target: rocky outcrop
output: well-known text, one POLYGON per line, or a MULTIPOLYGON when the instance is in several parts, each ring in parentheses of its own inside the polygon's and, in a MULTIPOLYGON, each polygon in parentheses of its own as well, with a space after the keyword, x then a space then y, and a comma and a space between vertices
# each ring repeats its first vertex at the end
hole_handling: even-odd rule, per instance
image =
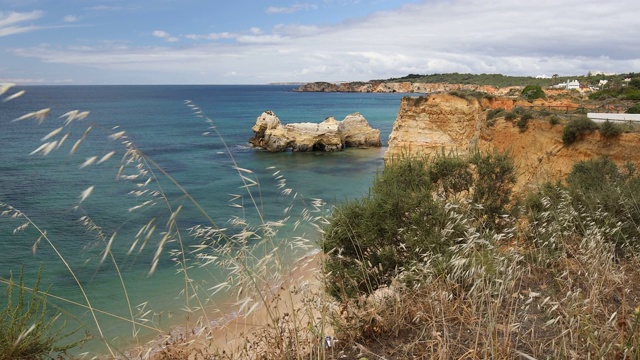
POLYGON ((380 130, 372 129, 362 114, 356 113, 349 115, 341 122, 330 116, 320 123, 300 123, 282 124, 277 116, 271 111, 265 111, 257 118, 256 123, 253 127, 254 135, 249 141, 253 146, 262 148, 271 152, 280 152, 289 149, 299 152, 314 151, 338 151, 348 147, 381 147, 380 130))
POLYGON ((479 103, 474 99, 467 100, 455 96, 440 94, 427 97, 411 98, 407 97, 402 100, 398 115, 389 139, 389 147, 385 155, 385 161, 391 161, 398 156, 418 156, 429 155, 444 150, 463 154, 474 148, 484 151, 491 151, 495 149, 502 152, 508 151, 514 162, 516 169, 517 181, 514 190, 518 192, 546 181, 563 180, 576 162, 602 156, 606 156, 619 165, 630 162, 640 167, 640 133, 623 133, 618 137, 606 139, 597 132, 585 135, 578 141, 570 145, 562 144, 563 125, 551 125, 548 121, 538 120, 530 121, 526 131, 521 131, 513 122, 500 118, 490 127, 486 126, 483 109, 502 107, 509 109, 514 106, 537 105, 544 109, 551 104, 573 107, 570 102, 560 104, 557 99, 544 103, 520 103, 514 100, 502 98, 484 99, 479 103))
POLYGON ((385 159, 401 156, 427 155, 435 152, 446 151, 454 149, 459 153, 466 153, 477 144, 485 122, 481 107, 476 99, 465 99, 447 94, 439 94, 426 97, 406 97, 402 99, 400 109, 389 138, 389 147, 385 155, 385 159))

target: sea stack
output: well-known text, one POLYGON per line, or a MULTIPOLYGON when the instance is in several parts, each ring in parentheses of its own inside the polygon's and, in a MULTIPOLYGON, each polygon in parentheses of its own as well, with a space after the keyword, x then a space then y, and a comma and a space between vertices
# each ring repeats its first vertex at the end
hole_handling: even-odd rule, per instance
POLYGON ((257 118, 256 123, 253 127, 254 136, 249 141, 255 147, 259 147, 271 152, 281 152, 290 149, 297 152, 318 151, 339 151, 347 147, 353 147, 364 148, 381 146, 380 131, 372 128, 364 117, 357 112, 349 115, 342 121, 338 121, 333 117, 328 117, 320 123, 312 123, 308 122, 300 123, 282 124, 273 111, 265 111, 257 118))

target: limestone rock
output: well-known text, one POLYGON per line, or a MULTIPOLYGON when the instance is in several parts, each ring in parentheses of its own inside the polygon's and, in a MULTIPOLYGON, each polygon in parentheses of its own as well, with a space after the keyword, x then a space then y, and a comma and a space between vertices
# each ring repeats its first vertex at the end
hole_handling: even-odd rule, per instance
POLYGON ((405 155, 409 156, 430 154, 436 152, 452 150, 462 154, 467 152, 476 146, 485 122, 481 107, 476 99, 466 99, 446 94, 440 94, 427 97, 412 98, 408 97, 402 99, 400 109, 391 134, 389 138, 389 147, 385 155, 386 160, 405 155))
POLYGON ((256 123, 253 127, 254 136, 249 141, 253 146, 263 148, 271 152, 281 152, 290 148, 294 151, 301 152, 318 150, 323 151, 339 151, 346 147, 381 147, 380 130, 371 128, 365 118, 359 113, 350 114, 341 122, 330 116, 320 123, 294 123, 283 125, 275 114, 271 111, 265 111, 257 118, 256 123))
POLYGON ((339 131, 342 141, 346 147, 381 147, 380 134, 380 130, 371 128, 368 122, 361 114, 356 112, 347 116, 343 121, 339 123, 339 131))
MULTIPOLYGON (((640 168, 640 133, 623 133, 612 139, 605 139, 597 132, 585 135, 578 141, 570 145, 563 144, 562 139, 563 125, 553 125, 546 121, 531 121, 527 130, 523 132, 511 122, 499 117, 491 127, 486 126, 485 116, 481 110, 499 107, 510 109, 516 106, 531 106, 536 104, 505 98, 483 99, 481 105, 474 99, 467 100, 451 95, 440 94, 427 97, 411 98, 407 97, 402 100, 399 112, 389 139, 389 147, 385 155, 385 161, 391 161, 398 156, 421 156, 444 150, 451 150, 462 155, 476 147, 481 151, 508 151, 515 164, 517 180, 514 190, 517 193, 544 182, 564 179, 576 162, 602 156, 606 156, 620 166, 626 162, 631 162, 640 168)), ((562 109, 566 107, 570 109, 577 105, 559 100, 551 100, 542 105, 562 109)))

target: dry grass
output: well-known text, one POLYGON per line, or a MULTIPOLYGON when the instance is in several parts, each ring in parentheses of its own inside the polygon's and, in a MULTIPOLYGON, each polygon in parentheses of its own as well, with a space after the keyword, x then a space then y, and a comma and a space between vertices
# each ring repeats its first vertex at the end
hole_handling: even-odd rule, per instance
POLYGON ((640 279, 639 260, 638 256, 616 257, 611 241, 606 238, 616 230, 600 228, 580 215, 571 205, 567 195, 560 209, 549 209, 545 220, 522 229, 495 234, 482 234, 469 229, 463 243, 451 249, 453 256, 443 274, 435 258, 428 257, 401 276, 412 276, 412 287, 399 280, 381 301, 358 299, 343 304, 337 316, 342 338, 340 354, 332 358, 405 359, 535 359, 586 358, 625 359, 639 357, 640 335, 637 328, 640 312, 640 279), (576 236, 576 228, 586 231, 584 236, 576 236), (525 239, 535 234, 536 239, 525 239))

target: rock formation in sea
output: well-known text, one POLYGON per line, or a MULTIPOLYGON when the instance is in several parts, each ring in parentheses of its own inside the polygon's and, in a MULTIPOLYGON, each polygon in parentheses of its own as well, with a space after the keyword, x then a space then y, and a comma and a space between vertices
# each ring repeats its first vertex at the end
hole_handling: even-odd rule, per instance
POLYGON ((338 121, 333 117, 329 117, 320 123, 300 123, 282 124, 276 114, 271 111, 265 111, 257 118, 256 123, 253 127, 254 136, 249 141, 253 146, 262 148, 271 152, 280 152, 289 149, 299 152, 314 151, 339 151, 347 147, 381 147, 380 130, 371 128, 365 117, 356 112, 347 116, 344 120, 338 121))

